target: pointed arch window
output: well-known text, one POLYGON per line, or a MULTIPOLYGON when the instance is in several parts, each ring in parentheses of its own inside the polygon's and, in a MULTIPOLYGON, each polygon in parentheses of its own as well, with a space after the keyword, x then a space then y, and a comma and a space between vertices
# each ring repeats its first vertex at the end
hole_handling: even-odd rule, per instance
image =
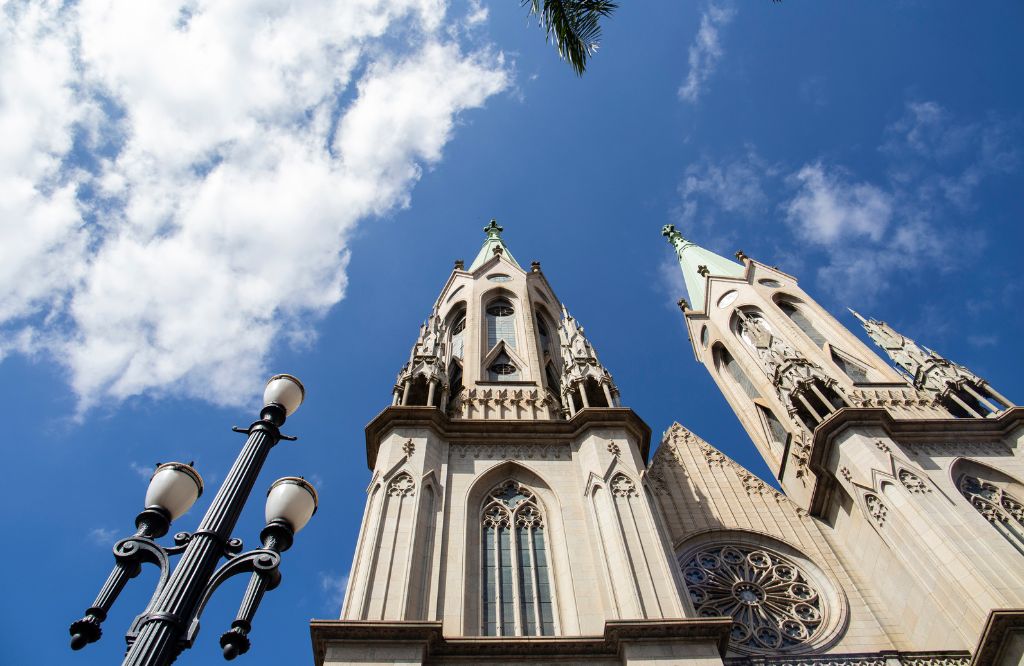
POLYGON ((487 347, 492 350, 499 341, 504 341, 506 345, 512 348, 516 348, 514 316, 515 311, 511 303, 506 299, 499 299, 490 303, 485 310, 487 329, 487 347))
POLYGON ((858 363, 833 350, 831 351, 831 357, 836 366, 846 374, 854 383, 866 383, 870 381, 867 370, 858 363))
POLYGON ((963 474, 958 481, 958 489, 977 511, 988 521, 1019 551, 1024 555, 1024 503, 1005 488, 992 482, 970 474, 963 474))
POLYGON ((816 345, 820 348, 823 348, 826 342, 826 338, 817 329, 803 311, 788 301, 780 301, 778 304, 780 310, 790 318, 805 335, 816 345))
POLYGON ((762 405, 758 404, 757 409, 763 423, 762 423, 769 437, 769 441, 776 445, 780 450, 784 448, 789 436, 787 429, 778 419, 772 411, 762 405))
POLYGON ((730 377, 742 390, 747 397, 751 399, 759 399, 761 396, 750 380, 734 358, 727 350, 721 348, 720 357, 722 365, 730 377))
POLYGON ((466 320, 465 313, 461 313, 456 317, 455 322, 451 328, 450 339, 451 354, 453 358, 462 360, 464 353, 464 337, 466 325, 466 320))
POLYGON ((482 595, 481 632, 488 636, 550 636, 555 634, 554 615, 546 541, 544 517, 534 494, 525 486, 513 480, 508 480, 491 492, 486 499, 481 513, 482 595))

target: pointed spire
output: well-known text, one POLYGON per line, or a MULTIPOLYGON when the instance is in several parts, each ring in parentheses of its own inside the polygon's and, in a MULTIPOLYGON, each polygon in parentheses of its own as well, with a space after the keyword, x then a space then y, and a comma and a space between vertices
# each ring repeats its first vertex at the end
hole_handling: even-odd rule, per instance
POLYGON ((663 227, 662 234, 674 248, 683 274, 688 296, 694 310, 703 310, 705 306, 705 295, 706 276, 741 277, 744 273, 743 266, 703 248, 684 238, 674 225, 668 224, 663 227))
POLYGON ((895 365, 910 378, 915 388, 931 392, 944 399, 948 398, 962 407, 972 416, 982 416, 986 412, 997 413, 1012 404, 997 392, 984 380, 966 368, 943 357, 930 349, 899 333, 884 321, 864 318, 853 312, 861 321, 868 336, 885 351, 895 365))
POLYGON ((869 322, 859 313, 851 308, 847 307, 848 311, 856 317, 861 323, 865 325, 869 322))
POLYGON ((521 268, 508 249, 501 237, 503 229, 493 218, 488 225, 483 229, 487 236, 481 249, 468 270, 471 272, 474 271, 492 258, 495 254, 502 254, 517 267, 521 268))
MULTIPOLYGON (((561 385, 564 405, 573 404, 571 411, 580 406, 573 403, 573 391, 586 392, 585 382, 589 379, 594 380, 603 391, 609 407, 617 406, 617 398, 619 393, 612 376, 600 362, 592 345, 586 337, 584 329, 562 304, 563 320, 559 323, 558 331, 562 355, 562 370, 561 385)), ((583 406, 587 406, 586 399, 581 395, 583 406)))

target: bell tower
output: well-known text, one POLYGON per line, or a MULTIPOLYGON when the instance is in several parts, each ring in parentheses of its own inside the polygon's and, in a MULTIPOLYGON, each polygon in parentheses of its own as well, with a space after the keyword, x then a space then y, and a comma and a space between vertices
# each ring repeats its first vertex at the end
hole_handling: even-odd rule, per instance
POLYGON ((371 474, 365 511, 340 620, 312 623, 317 664, 401 663, 598 661, 604 663, 672 664, 691 658, 720 665, 731 624, 727 619, 696 617, 647 485, 650 428, 620 400, 619 390, 580 323, 564 307, 536 261, 525 271, 507 245, 494 219, 485 228, 485 241, 470 265, 458 260, 420 329, 392 390, 390 405, 366 426, 367 461, 371 474))
POLYGON ((809 501, 811 437, 817 427, 842 407, 882 406, 897 418, 946 418, 950 414, 929 395, 907 381, 800 288, 796 278, 738 252, 736 261, 724 258, 686 239, 673 225, 666 225, 662 232, 675 251, 690 299, 680 301, 693 351, 711 375, 766 461, 790 496, 809 501))

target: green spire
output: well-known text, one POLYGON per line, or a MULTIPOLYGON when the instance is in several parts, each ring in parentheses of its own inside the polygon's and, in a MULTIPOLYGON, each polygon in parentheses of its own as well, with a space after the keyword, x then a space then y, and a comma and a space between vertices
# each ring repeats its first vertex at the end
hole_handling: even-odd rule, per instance
POLYGON ((501 237, 503 227, 499 226, 496 220, 492 219, 484 229, 487 236, 481 249, 469 268, 470 272, 474 271, 492 258, 495 254, 502 253, 517 267, 521 268, 509 251, 501 237))
POLYGON ((668 224, 663 227, 662 234, 674 248, 682 271, 689 299, 694 310, 703 310, 705 306, 705 288, 707 276, 742 277, 745 271, 743 266, 703 248, 684 238, 674 225, 668 224))

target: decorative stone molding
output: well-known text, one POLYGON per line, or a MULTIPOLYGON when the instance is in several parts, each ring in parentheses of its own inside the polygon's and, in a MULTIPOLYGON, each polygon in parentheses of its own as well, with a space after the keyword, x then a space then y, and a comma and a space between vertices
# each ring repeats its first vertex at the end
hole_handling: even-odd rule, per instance
POLYGON ((792 509, 799 518, 808 515, 806 510, 799 507, 784 494, 771 486, 742 466, 679 424, 675 422, 665 434, 664 438, 649 467, 649 475, 654 474, 661 476, 663 466, 669 466, 686 469, 679 449, 684 448, 698 448, 710 467, 731 470, 741 482, 748 495, 767 495, 772 497, 780 504, 784 503, 792 509))
POLYGON ((402 446, 402 450, 407 457, 411 457, 415 451, 415 445, 412 439, 410 437, 402 446))
POLYGON ((843 466, 840 470, 840 475, 848 482, 852 482, 852 474, 848 467, 843 466))
POLYGON ((620 473, 614 476, 611 481, 610 486, 612 494, 618 497, 628 497, 638 495, 634 482, 624 474, 620 473))
POLYGON ((497 460, 510 459, 526 460, 531 459, 569 459, 571 455, 568 445, 496 444, 451 444, 449 448, 451 456, 460 458, 487 459, 497 460))
POLYGON ((931 487, 918 476, 912 472, 906 469, 900 469, 898 473, 898 477, 903 486, 911 493, 920 494, 931 492, 931 487))
POLYGON ((967 666, 972 662, 969 654, 961 652, 955 653, 903 653, 886 651, 882 653, 811 655, 796 658, 792 657, 750 656, 728 658, 723 660, 726 666, 894 666, 899 663, 908 666, 967 666))
POLYGON ((618 444, 614 442, 610 442, 607 446, 607 450, 615 457, 619 457, 621 453, 621 449, 618 444))
POLYGON ((411 495, 415 490, 415 483, 412 478, 408 473, 402 472, 391 480, 388 486, 388 494, 394 497, 402 497, 411 495))
POLYGON ((733 651, 750 654, 774 654, 804 647, 825 629, 827 612, 825 598, 798 564, 780 553, 762 546, 732 543, 727 545, 710 544, 690 556, 682 565, 684 580, 697 614, 702 617, 731 616, 734 621, 730 636, 730 647, 733 651))
POLYGON ((872 493, 865 493, 864 500, 868 514, 880 528, 883 526, 888 512, 887 508, 878 496, 872 493))
POLYGON ((881 451, 887 454, 891 454, 892 450, 888 445, 881 440, 875 440, 875 446, 881 451))

